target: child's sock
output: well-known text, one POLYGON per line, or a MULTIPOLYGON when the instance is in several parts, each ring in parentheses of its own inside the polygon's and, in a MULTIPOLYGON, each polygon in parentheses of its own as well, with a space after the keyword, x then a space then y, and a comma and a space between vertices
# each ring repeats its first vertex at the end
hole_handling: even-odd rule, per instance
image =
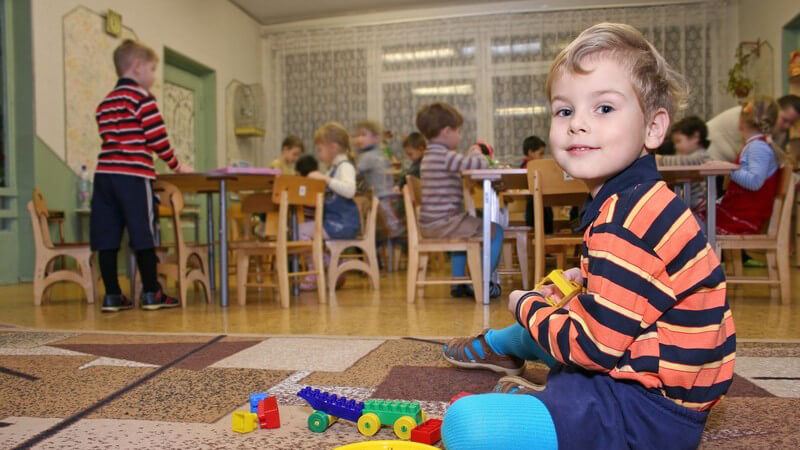
POLYGON ((455 402, 446 412, 441 430, 443 443, 449 449, 455 450, 497 448, 506 449, 558 449, 558 441, 555 426, 548 410, 542 401, 531 395, 525 395, 489 393, 464 397, 455 402))
POLYGON ((161 290, 160 284, 158 283, 157 276, 157 259, 154 248, 136 251, 136 258, 141 277, 143 289, 143 292, 157 292, 161 290))
POLYGON ((556 362, 554 358, 543 350, 536 341, 532 338, 527 330, 519 324, 515 324, 503 329, 492 329, 488 330, 485 336, 485 340, 495 353, 506 355, 515 356, 529 361, 540 360, 549 367, 553 367, 556 362))
POLYGON ((117 263, 117 250, 103 250, 99 252, 99 262, 100 270, 105 289, 106 295, 120 295, 121 291, 118 280, 117 263))

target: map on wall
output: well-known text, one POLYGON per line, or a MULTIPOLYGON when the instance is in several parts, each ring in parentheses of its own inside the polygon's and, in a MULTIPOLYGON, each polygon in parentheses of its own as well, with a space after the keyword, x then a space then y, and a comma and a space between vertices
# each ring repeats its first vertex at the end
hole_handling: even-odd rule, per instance
MULTIPOLYGON (((120 37, 116 38, 105 33, 104 17, 100 14, 83 7, 77 7, 63 17, 65 116, 65 150, 66 162, 73 171, 79 173, 82 165, 86 165, 89 172, 93 174, 96 164, 101 142, 98 133, 95 117, 96 107, 108 92, 115 86, 117 79, 113 63, 113 51, 125 39, 137 39, 132 29, 123 27, 120 37)), ((154 93, 161 92, 158 77, 152 89, 154 93)))
POLYGON ((175 151, 179 161, 185 166, 196 168, 195 159, 195 112, 194 91, 170 82, 165 82, 163 91, 162 112, 170 142, 175 151))

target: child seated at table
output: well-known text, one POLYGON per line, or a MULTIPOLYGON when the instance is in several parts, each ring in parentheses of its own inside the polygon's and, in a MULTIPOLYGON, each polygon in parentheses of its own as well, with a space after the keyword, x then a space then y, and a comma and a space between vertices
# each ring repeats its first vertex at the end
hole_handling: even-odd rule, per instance
POLYGON ((304 151, 304 145, 302 139, 294 135, 290 135, 283 140, 281 148, 281 155, 270 163, 269 168, 281 170, 281 173, 285 175, 296 175, 295 163, 304 151))
POLYGON ((418 132, 412 132, 404 139, 402 144, 405 153, 411 162, 408 168, 402 174, 396 184, 396 188, 395 192, 402 193, 402 188, 406 183, 406 176, 414 176, 420 179, 421 173, 421 163, 427 144, 424 136, 418 132))
MULTIPOLYGON (((318 156, 320 161, 330 168, 325 174, 317 170, 310 172, 308 177, 325 181, 327 185, 323 215, 323 239, 354 239, 360 231, 360 219, 358 207, 353 199, 356 192, 356 171, 353 163, 349 156, 350 146, 348 133, 338 122, 327 122, 314 133, 314 141, 318 156)), ((299 225, 298 232, 300 240, 313 240, 314 222, 308 221, 299 225)), ((302 290, 315 290, 316 277, 309 275, 301 285, 302 290)), ((313 267, 310 261, 309 266, 313 267)))
MULTIPOLYGON (((707 149, 710 144, 708 137, 708 131, 705 121, 696 116, 689 116, 675 123, 671 128, 670 135, 675 151, 675 155, 656 155, 657 164, 661 166, 675 166, 702 165, 710 160, 707 149)), ((706 182, 691 182, 689 196, 690 200, 689 207, 695 215, 704 214, 706 207, 706 182)), ((701 226, 704 226, 704 221, 700 220, 701 226)))
MULTIPOLYGON (((456 151, 460 143, 463 117, 453 106, 442 102, 436 102, 422 107, 416 115, 416 126, 428 141, 421 165, 421 176, 422 200, 419 217, 420 232, 426 238, 469 238, 482 236, 483 228, 482 219, 468 215, 465 210, 464 204, 461 171, 471 169, 484 169, 488 167, 488 161, 482 154, 479 147, 473 147, 465 157, 456 151)), ((491 267, 492 273, 496 268, 501 254, 503 238, 503 229, 498 223, 492 223, 491 256, 491 267)), ((464 277, 466 272, 466 252, 453 252, 451 259, 452 277, 464 277)), ((471 284, 459 284, 451 286, 451 297, 474 297, 471 284)), ((494 298, 499 297, 501 292, 499 284, 492 282, 490 286, 490 296, 494 298)))
POLYGON ((739 121, 739 130, 746 143, 735 161, 741 167, 731 174, 729 186, 717 206, 717 234, 756 234, 761 232, 771 217, 774 199, 778 191, 780 167, 786 157, 772 145, 768 137, 775 126, 778 115, 778 105, 771 97, 760 97, 747 103, 742 109, 739 121))

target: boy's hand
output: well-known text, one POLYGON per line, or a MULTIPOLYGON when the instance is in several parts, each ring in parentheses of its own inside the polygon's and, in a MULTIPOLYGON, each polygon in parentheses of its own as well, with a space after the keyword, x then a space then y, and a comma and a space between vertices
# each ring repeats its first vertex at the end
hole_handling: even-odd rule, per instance
MULTIPOLYGON (((562 293, 552 284, 540 286, 539 291, 545 298, 552 297, 558 302, 562 297, 562 293)), ((579 285, 583 285, 583 279, 580 268, 574 267, 563 272, 563 277, 568 281, 575 281, 579 285)), ((569 305, 567 304, 563 306, 565 309, 569 309, 569 305)))
POLYGON ((190 166, 181 164, 176 168, 174 172, 179 174, 183 174, 194 173, 194 169, 190 166))
POLYGON ((313 179, 321 180, 326 182, 327 183, 329 179, 329 177, 321 172, 319 171, 313 171, 308 174, 307 177, 313 179))
MULTIPOLYGON (((508 309, 512 315, 516 315, 517 306, 523 296, 528 293, 533 291, 518 290, 510 292, 509 296, 508 309)), ((541 290, 537 291, 544 296, 545 294, 541 290)))

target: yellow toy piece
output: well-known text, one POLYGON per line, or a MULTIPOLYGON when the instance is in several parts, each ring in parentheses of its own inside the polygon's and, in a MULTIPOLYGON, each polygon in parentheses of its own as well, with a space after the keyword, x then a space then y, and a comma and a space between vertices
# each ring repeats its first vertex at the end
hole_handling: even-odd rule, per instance
POLYGON ((232 420, 232 427, 233 431, 241 433, 248 433, 253 431, 258 428, 258 414, 241 411, 237 411, 233 413, 232 420))
POLYGON ((381 427, 381 421, 378 415, 374 413, 366 413, 361 416, 357 422, 357 426, 360 433, 365 436, 371 436, 377 433, 381 427))
POLYGON ((410 439, 411 431, 414 428, 418 425, 412 417, 408 416, 404 416, 397 419, 393 425, 394 431, 397 437, 401 439, 406 440, 410 439))
POLYGON ((379 441, 367 441, 350 444, 333 449, 336 450, 422 450, 437 449, 439 448, 425 444, 407 441, 377 440, 379 441))
POLYGON ((545 297, 546 302, 555 307, 561 307, 571 300, 574 297, 581 292, 582 288, 579 284, 574 281, 565 279, 563 275, 563 270, 557 269, 552 271, 537 284, 533 289, 537 291, 548 282, 552 283, 561 293, 563 297, 559 300, 553 297, 545 297))

